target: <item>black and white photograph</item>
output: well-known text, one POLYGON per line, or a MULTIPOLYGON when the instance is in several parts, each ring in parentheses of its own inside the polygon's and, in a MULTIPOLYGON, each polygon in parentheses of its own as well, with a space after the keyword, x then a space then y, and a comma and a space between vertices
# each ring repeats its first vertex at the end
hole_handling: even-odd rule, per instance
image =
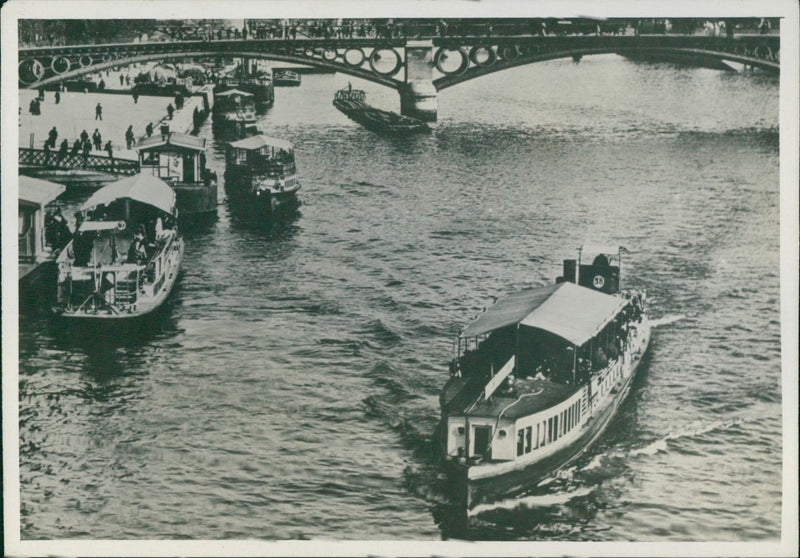
POLYGON ((790 1, 658 4, 437 1, 379 2, 121 2, 11 0, 2 7, 3 473, 5 553, 10 556, 477 555, 790 556, 797 552, 798 92, 798 4, 790 1))

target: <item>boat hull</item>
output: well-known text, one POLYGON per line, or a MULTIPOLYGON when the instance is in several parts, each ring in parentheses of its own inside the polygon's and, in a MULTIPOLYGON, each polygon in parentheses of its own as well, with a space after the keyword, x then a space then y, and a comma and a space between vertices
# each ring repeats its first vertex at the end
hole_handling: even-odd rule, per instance
POLYGON ((186 184, 178 183, 173 185, 176 195, 176 206, 178 210, 178 215, 181 222, 206 219, 210 217, 216 216, 218 203, 217 183, 212 181, 208 184, 186 184))
POLYGON ((179 276, 184 252, 184 244, 183 239, 179 237, 175 241, 173 249, 177 251, 178 262, 171 271, 164 275, 164 284, 155 297, 151 300, 137 305, 137 310, 130 312, 115 313, 110 311, 93 313, 89 311, 85 312, 70 311, 60 306, 55 311, 57 316, 71 326, 76 325, 101 328, 110 327, 115 328, 119 327, 130 328, 138 327, 149 321, 172 295, 179 276))
POLYGON ((422 132, 431 130, 426 123, 420 120, 402 116, 375 108, 360 102, 334 100, 333 105, 349 118, 360 124, 365 128, 376 133, 394 135, 405 135, 422 132))
POLYGON ((457 502, 473 513, 478 506, 490 504, 501 499, 513 497, 534 487, 559 471, 586 452, 605 430, 630 391, 633 382, 641 366, 649 347, 649 328, 641 351, 634 356, 631 366, 631 373, 624 377, 616 387, 617 391, 613 398, 586 423, 580 436, 570 444, 550 455, 532 464, 514 466, 510 469, 495 465, 475 466, 467 466, 452 460, 445 460, 447 473, 457 502), (497 469, 496 473, 492 472, 492 468, 497 469))

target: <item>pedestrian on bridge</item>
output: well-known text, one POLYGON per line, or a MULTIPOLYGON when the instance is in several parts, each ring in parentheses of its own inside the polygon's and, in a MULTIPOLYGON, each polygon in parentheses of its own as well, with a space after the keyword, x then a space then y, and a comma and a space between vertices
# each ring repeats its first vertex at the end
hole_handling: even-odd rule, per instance
POLYGON ((99 103, 96 105, 95 114, 95 120, 103 120, 102 115, 102 108, 101 103, 97 102, 99 103))
POLYGON ((76 139, 74 143, 73 144, 70 154, 73 157, 78 155, 81 149, 82 144, 81 143, 80 139, 76 139))
POLYGON ((79 137, 80 137, 81 143, 82 145, 88 143, 89 141, 89 136, 86 130, 84 129, 81 133, 79 137))
POLYGON ((100 151, 102 146, 102 138, 100 133, 98 129, 96 128, 92 135, 92 139, 94 144, 94 148, 98 151, 100 151))
POLYGON ((47 144, 54 149, 55 149, 56 145, 56 142, 58 135, 57 129, 54 125, 53 128, 49 131, 47 144))
POLYGON ((68 141, 67 139, 63 139, 62 143, 60 145, 57 158, 57 163, 67 156, 67 154, 69 147, 68 141))
POLYGON ((126 144, 128 150, 130 150, 135 141, 135 137, 134 133, 132 129, 132 125, 130 125, 125 134, 126 144))
POLYGON ((91 144, 88 140, 82 144, 82 154, 85 162, 88 158, 89 154, 91 150, 91 144))
POLYGON ((110 140, 105 144, 104 148, 107 152, 108 153, 108 157, 113 160, 113 150, 112 145, 110 140))

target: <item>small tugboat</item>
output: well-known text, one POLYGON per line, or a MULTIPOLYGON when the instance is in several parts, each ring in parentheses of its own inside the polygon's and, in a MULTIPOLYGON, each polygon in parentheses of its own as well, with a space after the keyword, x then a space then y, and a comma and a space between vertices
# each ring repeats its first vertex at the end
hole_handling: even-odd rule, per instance
POLYGON ((295 202, 297 193, 301 186, 297 178, 293 145, 288 141, 263 135, 256 135, 234 142, 227 145, 225 180, 230 196, 238 201, 246 201, 247 207, 263 216, 270 216, 295 202))
POLYGON ((161 133, 144 139, 133 148, 138 152, 141 173, 157 177, 168 182, 175 191, 177 199, 177 206, 181 220, 186 223, 215 217, 217 210, 217 175, 206 168, 206 139, 194 136, 173 132, 166 125, 161 128, 161 133))
POLYGON ((454 344, 455 356, 450 365, 450 378, 440 394, 441 416, 438 438, 448 472, 468 512, 497 498, 509 497, 530 489, 579 456, 601 435, 627 394, 649 344, 650 328, 644 312, 645 292, 620 291, 620 249, 598 249, 591 265, 582 264, 580 259, 593 249, 583 248, 576 259, 564 260, 562 276, 552 285, 524 290, 501 298, 463 330, 454 344))
POLYGON ((54 218, 45 213, 47 205, 54 201, 66 189, 63 185, 25 176, 19 176, 18 217, 19 228, 18 233, 18 254, 20 295, 28 295, 32 298, 41 292, 40 288, 46 284, 52 294, 52 281, 55 274, 55 259, 59 251, 69 240, 69 230, 59 210, 54 218))
POLYGON ((61 317, 92 324, 127 323, 150 314, 162 305, 172 291, 180 270, 184 247, 182 238, 178 235, 175 192, 167 183, 151 175, 139 174, 119 181, 96 191, 82 206, 77 216, 79 223, 73 239, 58 256, 57 304, 54 311, 61 317))
POLYGON ((276 69, 273 70, 275 86, 301 86, 301 76, 298 72, 287 69, 276 69))
POLYGON ((335 107, 347 116, 373 132, 395 135, 404 135, 418 132, 429 131, 429 126, 421 120, 374 108, 366 103, 366 93, 361 90, 354 90, 349 86, 336 92, 333 102, 335 107))
POLYGON ((254 106, 256 110, 262 111, 270 107, 274 104, 274 84, 272 72, 269 68, 251 68, 248 74, 245 65, 235 67, 229 75, 217 79, 220 90, 237 89, 249 93, 253 95, 254 106))

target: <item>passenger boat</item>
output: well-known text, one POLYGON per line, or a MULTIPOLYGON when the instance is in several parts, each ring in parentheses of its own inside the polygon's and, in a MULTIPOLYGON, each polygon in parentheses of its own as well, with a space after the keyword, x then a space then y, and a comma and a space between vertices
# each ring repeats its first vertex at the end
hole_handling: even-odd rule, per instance
POLYGON ((206 139, 195 136, 173 132, 166 125, 161 128, 161 133, 144 139, 133 147, 139 155, 140 173, 157 177, 167 182, 176 193, 176 203, 180 218, 185 223, 216 216, 218 202, 216 173, 207 169, 205 152, 206 148, 206 139))
POLYGON ((357 122, 366 128, 377 133, 386 133, 394 135, 402 135, 430 130, 428 126, 424 121, 414 118, 400 115, 395 113, 374 108, 366 103, 366 93, 361 90, 355 90, 350 87, 337 91, 334 97, 333 103, 335 107, 351 119, 357 122))
POLYGON ((286 69, 275 69, 273 72, 275 86, 301 86, 301 75, 297 72, 286 69))
POLYGON ((20 298, 27 297, 32 298, 42 293, 42 288, 48 288, 52 296, 52 286, 55 273, 55 260, 59 251, 69 240, 69 231, 64 221, 50 221, 45 208, 66 190, 65 186, 47 181, 19 175, 18 216, 18 254, 20 298))
MULTIPOLYGON (((219 79, 218 84, 220 90, 223 91, 231 89, 236 89, 253 95, 254 106, 256 110, 263 110, 270 107, 274 104, 274 83, 271 70, 260 69, 244 77, 227 76, 219 79)), ((240 67, 236 72, 243 73, 240 67)))
POLYGON ((264 216, 273 215, 282 208, 296 202, 296 196, 301 186, 297 178, 293 145, 288 141, 263 135, 256 135, 234 142, 227 145, 225 180, 230 196, 235 199, 246 202, 248 208, 264 216))
POLYGON ((152 175, 139 174, 121 180, 96 191, 79 210, 79 224, 73 239, 58 257, 57 303, 54 311, 62 317, 87 323, 127 323, 150 314, 162 305, 174 288, 180 269, 185 245, 177 230, 176 195, 167 183, 152 175))
POLYGON ((254 94, 238 89, 229 89, 222 92, 215 92, 212 113, 212 122, 216 132, 237 132, 240 127, 244 126, 255 125, 256 120, 255 101, 254 94))
POLYGON ((455 354, 450 366, 450 378, 440 394, 441 416, 439 443, 444 461, 459 496, 468 509, 531 489, 579 456, 601 435, 627 394, 649 344, 650 328, 644 310, 646 292, 620 291, 621 249, 600 249, 589 266, 580 262, 592 250, 588 248, 578 251, 578 259, 563 260, 563 275, 552 285, 527 289, 503 297, 464 329, 454 344, 455 354))

